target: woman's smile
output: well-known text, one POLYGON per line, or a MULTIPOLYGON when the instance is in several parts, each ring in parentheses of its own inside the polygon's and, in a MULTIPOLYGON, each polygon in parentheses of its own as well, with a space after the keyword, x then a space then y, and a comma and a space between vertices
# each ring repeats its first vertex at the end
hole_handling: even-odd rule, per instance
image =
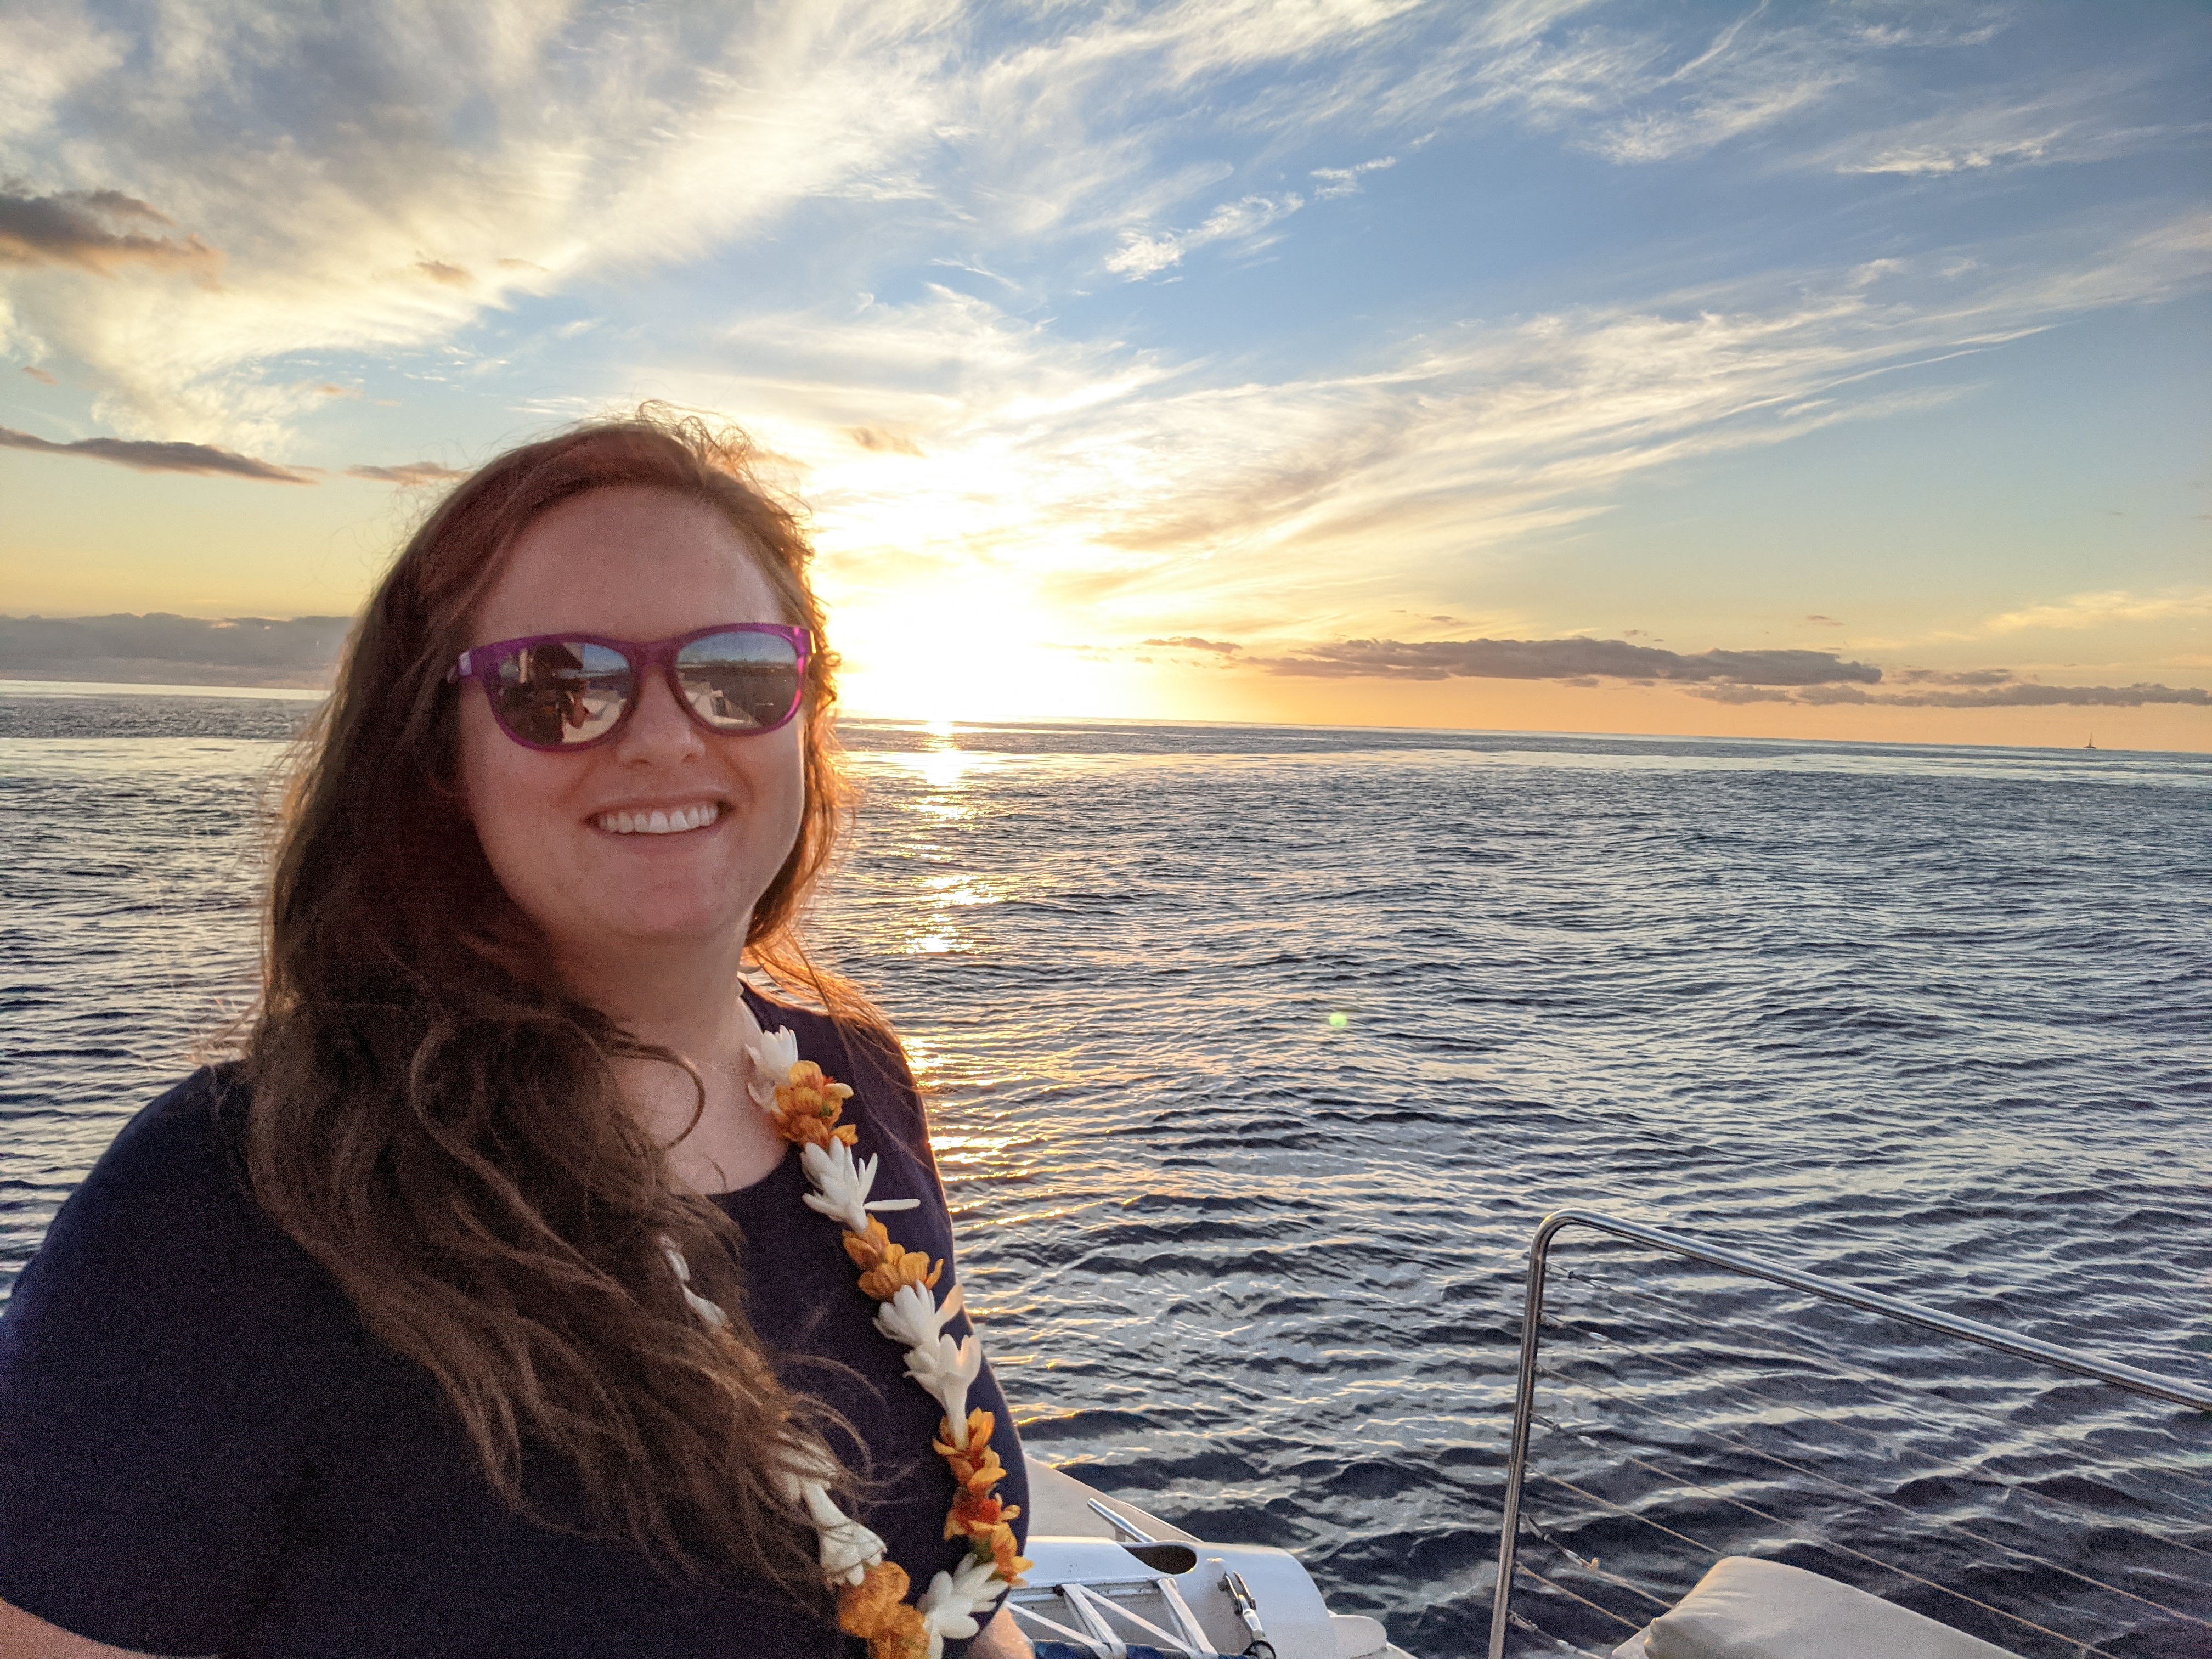
POLYGON ((726 802, 707 800, 679 805, 641 805, 605 810, 591 819, 597 829, 610 835, 626 836, 664 836, 685 834, 716 826, 730 811, 726 802))

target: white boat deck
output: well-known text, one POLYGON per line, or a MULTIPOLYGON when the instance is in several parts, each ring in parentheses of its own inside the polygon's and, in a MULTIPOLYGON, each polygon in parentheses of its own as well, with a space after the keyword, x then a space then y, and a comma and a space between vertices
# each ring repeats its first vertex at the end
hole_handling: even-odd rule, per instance
MULTIPOLYGON (((1106 1494, 1048 1465, 1030 1462, 1029 1553, 1040 1562, 1030 1583, 1042 1588, 1072 1575, 1081 1580, 1145 1576, 1141 1566, 1117 1546, 1133 1535, 1156 1542, 1188 1545, 1196 1553, 1200 1565, 1176 1576, 1175 1583, 1218 1653, 1242 1654, 1249 1638, 1242 1632, 1221 1582, 1225 1568, 1242 1574, 1259 1597, 1276 1659, 1412 1659, 1389 1643, 1383 1625, 1364 1615, 1330 1613, 1302 1567, 1279 1550, 1212 1544, 1164 1518, 1106 1494), (1093 1504, 1097 1504, 1127 1522, 1129 1531, 1121 1532, 1093 1504), (1109 1545, 1103 1578, 1097 1578, 1100 1545, 1109 1545)), ((1078 1616, 1058 1606, 1050 1611, 1063 1620, 1078 1616)), ((1034 1598, 1016 1593, 1016 1607, 1034 1598)))
POLYGON ((1122 1535, 1088 1505, 1096 1501, 1127 1519, 1138 1531, 1154 1540, 1199 1545, 1203 1541, 1194 1534, 1126 1502, 1109 1496, 1050 1466, 1030 1461, 1027 1466, 1030 1497, 1029 1532, 1053 1536, 1117 1539, 1122 1535))

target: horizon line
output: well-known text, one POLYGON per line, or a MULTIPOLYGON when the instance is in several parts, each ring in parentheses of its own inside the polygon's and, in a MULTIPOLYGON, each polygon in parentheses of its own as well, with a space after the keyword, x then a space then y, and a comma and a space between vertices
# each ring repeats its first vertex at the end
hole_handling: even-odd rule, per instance
MULTIPOLYGON (((1714 743, 1747 745, 1953 750, 2058 755, 2104 754, 2185 757, 2212 754, 2212 750, 2140 749, 2118 746, 2088 750, 2051 745, 1878 738, 1579 731, 1539 728, 1290 721, 1202 720, 1190 718, 1066 715, 981 720, 848 711, 839 717, 861 724, 907 727, 947 736, 962 728, 976 731, 1086 726, 1275 731, 1428 732, 1453 735, 1662 743, 1714 743)), ((330 695, 328 689, 0 678, 0 696, 140 696, 318 702, 330 695)))

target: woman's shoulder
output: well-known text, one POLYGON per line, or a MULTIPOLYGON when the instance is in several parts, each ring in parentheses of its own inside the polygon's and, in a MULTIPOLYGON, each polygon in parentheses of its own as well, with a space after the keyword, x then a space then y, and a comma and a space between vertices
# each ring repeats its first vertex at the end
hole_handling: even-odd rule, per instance
POLYGON ((239 1063, 202 1066, 167 1089, 128 1119, 77 1189, 119 1197, 132 1195, 209 1198, 233 1191, 244 1175, 243 1138, 252 1092, 239 1063))
POLYGON ((161 1093, 128 1121, 60 1209, 10 1298, 10 1318, 28 1318, 55 1297, 72 1301, 96 1293, 112 1316, 136 1305, 165 1308, 171 1322, 195 1306, 213 1315, 242 1299, 275 1300, 291 1316, 327 1312, 328 1285, 310 1259, 264 1215, 253 1198, 243 1146, 252 1092, 239 1066, 202 1066, 161 1093))
POLYGON ((197 1071, 134 1115, 62 1207, 38 1252, 18 1275, 0 1325, 0 1597, 62 1627, 132 1652, 228 1652, 283 1540, 285 1492, 327 1407, 360 1371, 349 1309, 334 1286, 254 1206, 240 1152, 246 1090, 235 1067, 197 1071))
POLYGON ((87 1212, 128 1213, 137 1225, 223 1231, 247 1218, 252 1208, 243 1157, 244 1125, 251 1096, 239 1066, 203 1066, 162 1092, 127 1120, 64 1206, 48 1240, 84 1221, 87 1212))

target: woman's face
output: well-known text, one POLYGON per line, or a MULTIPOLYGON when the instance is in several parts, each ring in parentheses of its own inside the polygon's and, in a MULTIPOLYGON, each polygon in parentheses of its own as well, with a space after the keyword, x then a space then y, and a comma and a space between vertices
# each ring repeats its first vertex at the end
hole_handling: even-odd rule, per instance
MULTIPOLYGON (((684 945, 741 946, 754 906, 795 843, 804 802, 801 715, 766 735, 718 734, 703 729, 680 708, 662 672, 643 676, 641 702, 611 739, 573 755, 529 750, 504 735, 477 682, 460 685, 459 788, 489 862, 512 900, 546 932, 564 963, 615 965, 624 958, 684 945), (704 807, 713 811, 703 826, 655 835, 639 823, 704 807)), ((471 619, 471 643, 570 631, 644 643, 729 622, 788 622, 745 536, 709 506, 641 487, 618 487, 574 497, 537 518, 513 545, 506 570, 471 619)))

